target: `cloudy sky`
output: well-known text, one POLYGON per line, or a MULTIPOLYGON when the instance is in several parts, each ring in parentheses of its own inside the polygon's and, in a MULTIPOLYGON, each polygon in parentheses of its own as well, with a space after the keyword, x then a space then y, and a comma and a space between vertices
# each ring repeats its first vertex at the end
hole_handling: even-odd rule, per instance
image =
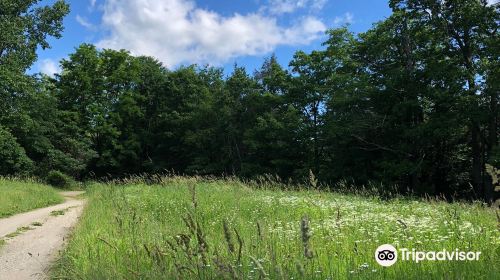
MULTIPOLYGON (((390 13, 386 0, 145 0, 67 0, 71 6, 71 12, 65 20, 65 31, 61 40, 51 40, 52 49, 39 51, 39 59, 31 71, 49 74, 59 71, 59 60, 66 57, 81 43, 91 43, 101 48, 126 49, 135 55, 149 55, 157 58, 170 68, 193 63, 223 66, 229 69, 236 63, 252 71, 261 65, 263 58, 275 53, 282 64, 286 66, 297 49, 307 51, 321 47, 325 29, 348 24, 353 31, 360 32, 367 30, 374 23, 387 17, 390 13)), ((50 4, 55 0, 43 0, 41 4, 50 4)))

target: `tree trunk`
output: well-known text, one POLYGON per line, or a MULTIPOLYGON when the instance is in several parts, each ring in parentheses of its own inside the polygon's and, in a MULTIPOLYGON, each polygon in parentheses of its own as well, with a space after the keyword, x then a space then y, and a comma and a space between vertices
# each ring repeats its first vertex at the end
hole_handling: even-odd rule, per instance
POLYGON ((488 129, 489 130, 488 137, 488 155, 494 147, 498 145, 498 93, 496 90, 492 90, 490 97, 490 115, 488 129))
POLYGON ((470 43, 470 30, 465 30, 463 37, 455 35, 456 38, 461 50, 465 66, 468 72, 468 76, 467 80, 468 84, 468 93, 472 101, 471 107, 473 111, 470 117, 471 146, 472 158, 472 181, 476 194, 484 196, 485 187, 484 189, 483 170, 484 166, 481 136, 480 124, 476 116, 480 109, 478 99, 476 93, 475 71, 473 65, 473 58, 470 43))
MULTIPOLYGON (((476 194, 480 195, 484 195, 483 167, 483 155, 481 147, 480 126, 473 113, 470 120, 471 143, 472 161, 472 183, 476 194)), ((469 88, 469 93, 473 101, 472 108, 474 111, 479 109, 478 106, 479 106, 476 94, 476 86, 473 75, 470 75, 468 80, 469 88)), ((468 69, 471 69, 469 62, 471 58, 468 56, 466 56, 466 65, 468 69)))
POLYGON ((471 138, 472 160, 472 180, 476 193, 480 194, 483 193, 483 178, 482 174, 483 168, 481 148, 480 137, 480 130, 479 125, 476 120, 471 120, 471 138))
POLYGON ((314 162, 314 173, 317 177, 319 174, 319 155, 318 134, 319 136, 318 129, 318 124, 319 104, 315 104, 317 103, 315 102, 313 110, 313 118, 314 132, 313 130, 314 138, 313 144, 314 162))
MULTIPOLYGON (((498 96, 497 91, 493 89, 490 95, 490 113, 488 127, 488 139, 487 143, 488 143, 486 152, 488 157, 491 156, 491 152, 494 147, 498 145, 498 124, 497 126, 498 118, 498 96)), ((485 183, 485 190, 484 194, 486 202, 493 202, 494 198, 494 190, 495 186, 492 183, 491 178, 486 178, 485 183)))

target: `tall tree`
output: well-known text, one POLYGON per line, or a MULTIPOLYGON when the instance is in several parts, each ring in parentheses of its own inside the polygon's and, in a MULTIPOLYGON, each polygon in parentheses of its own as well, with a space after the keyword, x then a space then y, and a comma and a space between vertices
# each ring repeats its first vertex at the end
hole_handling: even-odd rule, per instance
POLYGON ((254 75, 258 88, 250 93, 245 100, 245 107, 254 112, 250 115, 245 115, 245 119, 249 119, 250 124, 244 131, 244 141, 247 151, 247 155, 244 163, 253 174, 275 174, 284 179, 296 178, 309 172, 303 159, 306 154, 306 144, 298 135, 302 128, 302 111, 296 108, 291 95, 292 77, 277 61, 277 57, 273 55, 265 60, 262 66, 254 75))
POLYGON ((303 132, 302 138, 308 145, 307 155, 310 155, 308 159, 308 168, 318 175, 320 172, 324 143, 323 130, 325 107, 325 103, 327 100, 329 88, 327 84, 330 74, 324 62, 325 53, 322 51, 314 51, 307 55, 304 51, 299 51, 295 53, 293 60, 290 63, 294 75, 292 92, 290 96, 293 98, 294 105, 302 111, 304 117, 303 120, 305 126, 303 132))
POLYGON ((405 11, 422 24, 430 27, 432 31, 431 42, 436 46, 442 45, 442 53, 446 53, 450 60, 458 63, 446 65, 457 72, 456 81, 462 84, 462 95, 467 103, 467 113, 469 125, 471 156, 471 177, 476 193, 484 197, 491 192, 485 188, 485 180, 484 168, 487 146, 485 140, 485 132, 483 128, 484 111, 481 106, 485 96, 486 83, 484 77, 483 58, 488 51, 490 38, 497 32, 499 23, 499 15, 495 8, 489 6, 485 0, 465 0, 451 1, 435 0, 431 1, 417 0, 394 0, 389 3, 395 11, 405 11))
MULTIPOLYGON (((37 6, 38 0, 23 1, 7 0, 1 0, 0 5, 0 124, 3 131, 2 141, 7 141, 0 144, 6 149, 13 149, 8 153, 13 157, 21 158, 21 162, 27 162, 25 151, 34 148, 26 146, 33 143, 27 138, 39 132, 40 125, 36 117, 30 114, 29 106, 35 99, 37 81, 24 73, 37 59, 36 50, 40 47, 44 49, 50 47, 46 39, 51 36, 59 39, 63 28, 62 20, 69 11, 69 6, 63 1, 57 1, 51 6, 37 6), (17 144, 13 144, 14 138, 17 144), (15 157, 13 153, 19 153, 15 157), (22 147, 17 147, 20 143, 22 147)), ((14 163, 12 172, 28 165, 14 163)))
POLYGON ((76 114, 78 123, 86 132, 92 144, 92 148, 99 154, 88 167, 98 175, 137 172, 141 170, 141 162, 139 156, 141 149, 136 129, 139 125, 134 125, 143 118, 143 113, 139 105, 141 96, 136 93, 139 76, 137 60, 125 51, 104 50, 99 52, 93 45, 83 44, 66 60, 62 60, 62 73, 58 78, 57 85, 59 105, 61 110, 68 111, 76 114))

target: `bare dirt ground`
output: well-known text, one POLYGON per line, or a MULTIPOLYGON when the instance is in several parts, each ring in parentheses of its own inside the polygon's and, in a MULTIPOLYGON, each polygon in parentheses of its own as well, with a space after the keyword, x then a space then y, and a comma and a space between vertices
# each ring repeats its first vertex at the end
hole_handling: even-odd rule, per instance
POLYGON ((67 201, 57 205, 20 214, 4 219, 0 219, 0 238, 3 238, 7 243, 0 248, 0 280, 47 279, 47 271, 52 263, 57 259, 60 250, 63 248, 66 238, 78 220, 82 212, 85 200, 76 197, 84 192, 62 192, 67 201))

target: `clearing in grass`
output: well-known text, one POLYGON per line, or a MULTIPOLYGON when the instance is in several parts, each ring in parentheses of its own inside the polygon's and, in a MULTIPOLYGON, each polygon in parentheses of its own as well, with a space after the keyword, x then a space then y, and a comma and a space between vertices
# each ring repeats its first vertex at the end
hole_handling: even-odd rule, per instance
POLYGON ((2 218, 34 209, 49 206, 63 202, 63 197, 52 187, 30 180, 14 180, 12 179, 0 178, 0 218, 2 218))
POLYGON ((58 279, 297 279, 337 279, 352 278, 384 279, 391 278, 416 279, 498 279, 500 269, 498 265, 500 237, 494 210, 482 204, 451 203, 405 199, 382 200, 376 197, 348 195, 313 191, 282 191, 278 189, 255 189, 237 181, 226 181, 173 178, 164 180, 160 185, 130 184, 121 185, 95 184, 90 187, 89 202, 80 224, 76 229, 67 249, 53 271, 53 276, 58 279), (374 254, 378 246, 388 243, 396 247, 428 251, 454 250, 481 252, 479 261, 421 261, 417 263, 399 260, 392 267, 382 267, 375 261, 374 254))

